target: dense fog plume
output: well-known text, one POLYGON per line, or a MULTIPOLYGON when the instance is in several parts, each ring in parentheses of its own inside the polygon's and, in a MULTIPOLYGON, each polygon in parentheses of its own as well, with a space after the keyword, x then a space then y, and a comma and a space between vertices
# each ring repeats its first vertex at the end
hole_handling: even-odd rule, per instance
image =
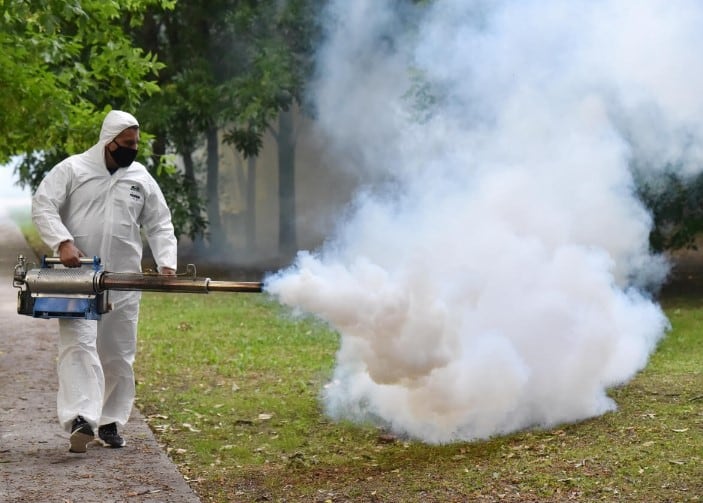
POLYGON ((616 407, 605 391, 630 379, 644 364, 669 325, 664 313, 642 288, 662 282, 667 265, 648 251, 649 215, 633 195, 632 163, 653 171, 668 166, 692 173, 702 163, 703 61, 697 51, 703 46, 703 4, 696 1, 494 1, 440 0, 418 7, 409 2, 382 0, 337 0, 326 14, 330 33, 320 53, 319 78, 315 90, 320 130, 344 167, 359 172, 366 184, 323 249, 299 254, 294 265, 267 280, 267 289, 284 303, 327 320, 342 335, 334 375, 324 391, 325 408, 332 417, 374 422, 400 434, 434 443, 472 439, 596 416, 616 407))

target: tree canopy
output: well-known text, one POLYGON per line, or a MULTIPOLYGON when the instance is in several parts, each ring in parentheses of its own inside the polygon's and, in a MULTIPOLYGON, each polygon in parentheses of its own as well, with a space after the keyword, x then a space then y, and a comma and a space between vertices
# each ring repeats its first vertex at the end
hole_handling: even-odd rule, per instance
POLYGON ((103 116, 101 112, 110 107, 135 108, 143 98, 159 90, 153 78, 162 66, 152 55, 133 45, 129 35, 123 29, 123 19, 131 26, 138 26, 147 7, 172 8, 176 0, 47 0, 43 1, 21 0, 5 0, 0 8, 0 104, 4 118, 0 123, 0 162, 7 162, 10 156, 35 152, 77 152, 94 143, 103 116))
MULTIPOLYGON (((210 225, 218 231, 217 179, 220 139, 218 132, 224 132, 224 141, 248 157, 258 155, 265 132, 284 128, 278 117, 295 103, 305 106, 305 86, 312 72, 315 44, 320 35, 319 14, 327 0, 212 0, 205 6, 198 0, 4 0, 0 5, 0 106, 4 114, 0 126, 0 163, 6 163, 14 156, 21 156, 20 182, 35 188, 47 170, 68 154, 80 152, 94 143, 105 112, 112 107, 136 111, 144 130, 140 156, 157 176, 172 209, 177 232, 193 236, 202 233, 207 223, 203 215, 203 194, 208 200, 210 225), (207 153, 207 191, 197 191, 195 151, 204 146, 207 153), (161 169, 165 153, 179 153, 186 167, 185 173, 161 169)), ((692 246, 703 225, 700 180, 689 181, 672 174, 656 182, 638 177, 638 195, 652 213, 655 226, 650 240, 655 251, 692 246)), ((294 164, 280 166, 281 239, 294 243, 294 164)), ((418 121, 437 98, 420 74, 407 95, 418 102, 418 121)))

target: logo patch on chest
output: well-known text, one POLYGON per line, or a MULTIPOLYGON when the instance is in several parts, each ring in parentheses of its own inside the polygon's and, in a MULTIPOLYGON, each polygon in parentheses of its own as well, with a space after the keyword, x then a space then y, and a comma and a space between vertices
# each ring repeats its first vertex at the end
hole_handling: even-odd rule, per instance
POLYGON ((140 200, 141 198, 140 192, 141 192, 140 188, 135 185, 130 186, 130 191, 129 195, 132 199, 136 200, 140 200))

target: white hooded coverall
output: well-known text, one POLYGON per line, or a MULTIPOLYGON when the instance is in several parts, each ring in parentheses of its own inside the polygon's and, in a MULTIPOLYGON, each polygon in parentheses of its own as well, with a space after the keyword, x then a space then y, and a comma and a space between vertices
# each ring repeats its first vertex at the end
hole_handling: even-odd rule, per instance
MULTIPOLYGON (((69 157, 52 168, 41 183, 32 199, 32 219, 44 242, 55 251, 63 241, 70 240, 88 257, 99 256, 106 270, 113 272, 141 272, 142 227, 158 267, 177 268, 177 247, 169 209, 158 185, 142 164, 135 162, 110 174, 105 163, 105 146, 124 130, 139 123, 130 113, 111 110, 104 119, 98 143, 83 153, 69 157)), ((113 309, 98 321, 59 319, 58 389, 57 408, 59 422, 69 432, 73 420, 80 414, 93 428, 115 422, 123 426, 128 420, 133 404, 135 393, 133 366, 135 355, 140 292, 115 292, 109 294, 113 309)))

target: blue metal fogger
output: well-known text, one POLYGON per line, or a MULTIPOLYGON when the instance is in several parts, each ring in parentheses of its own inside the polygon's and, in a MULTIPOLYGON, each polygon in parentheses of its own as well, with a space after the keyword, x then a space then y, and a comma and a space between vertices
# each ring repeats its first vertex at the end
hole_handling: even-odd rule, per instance
POLYGON ((184 275, 170 276, 148 273, 117 273, 105 271, 99 257, 81 258, 81 267, 67 268, 60 265, 60 260, 56 257, 43 257, 39 267, 28 269, 26 258, 20 255, 14 269, 13 286, 19 289, 17 310, 19 314, 45 319, 54 318, 98 320, 104 314, 111 310, 108 295, 110 290, 129 291, 152 291, 180 293, 239 292, 254 293, 262 291, 262 282, 214 281, 209 278, 197 278, 194 264, 189 264, 184 275))

